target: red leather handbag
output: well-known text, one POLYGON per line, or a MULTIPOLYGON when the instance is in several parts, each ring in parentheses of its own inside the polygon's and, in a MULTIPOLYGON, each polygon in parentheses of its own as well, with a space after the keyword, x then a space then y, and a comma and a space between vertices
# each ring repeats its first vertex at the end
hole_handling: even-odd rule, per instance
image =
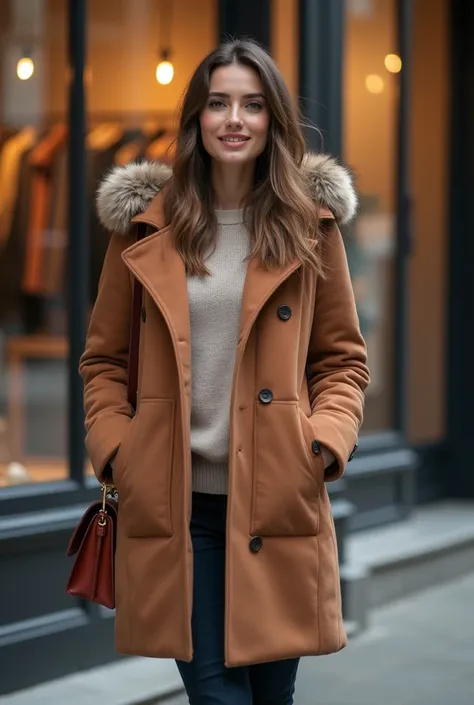
POLYGON ((110 609, 115 608, 115 583, 114 579, 117 514, 118 505, 115 500, 106 498, 108 494, 114 488, 104 483, 102 487, 103 499, 92 503, 83 515, 72 536, 67 549, 67 556, 77 555, 70 574, 66 590, 71 595, 98 603, 110 609))
MULTIPOLYGON (((76 556, 67 584, 66 591, 71 595, 97 603, 111 609, 115 608, 115 558, 118 506, 116 491, 113 483, 103 482, 102 487, 102 499, 92 503, 81 518, 71 537, 67 550, 67 556, 76 556)), ((140 325, 142 298, 142 285, 135 279, 134 284, 129 349, 128 380, 128 400, 132 408, 136 408, 137 395, 140 325)), ((146 234, 146 226, 139 224, 137 239, 142 239, 146 234)))

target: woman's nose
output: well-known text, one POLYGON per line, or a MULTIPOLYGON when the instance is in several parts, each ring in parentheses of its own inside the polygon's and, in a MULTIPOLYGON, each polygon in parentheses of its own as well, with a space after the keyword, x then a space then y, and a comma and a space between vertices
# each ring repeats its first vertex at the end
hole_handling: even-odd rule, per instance
POLYGON ((231 107, 228 117, 227 122, 228 126, 238 126, 242 124, 242 119, 241 119, 239 106, 238 106, 231 107))

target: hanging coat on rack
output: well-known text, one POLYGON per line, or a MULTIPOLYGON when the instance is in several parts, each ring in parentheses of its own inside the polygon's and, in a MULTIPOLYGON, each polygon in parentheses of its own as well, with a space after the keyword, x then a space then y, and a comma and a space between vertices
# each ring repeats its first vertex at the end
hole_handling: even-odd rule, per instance
POLYGON ((52 168, 55 157, 60 149, 65 145, 67 137, 67 126, 60 122, 53 127, 45 138, 35 147, 29 159, 34 169, 34 175, 32 184, 31 203, 27 238, 25 267, 23 274, 23 289, 27 294, 44 295, 47 289, 45 276, 46 266, 48 228, 53 194, 52 185, 52 168))

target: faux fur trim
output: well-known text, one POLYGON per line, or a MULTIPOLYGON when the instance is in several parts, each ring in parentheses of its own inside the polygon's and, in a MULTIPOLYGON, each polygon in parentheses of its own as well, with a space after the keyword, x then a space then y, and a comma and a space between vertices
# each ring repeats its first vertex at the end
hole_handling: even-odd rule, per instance
MULTIPOLYGON (((129 233, 131 218, 144 212, 155 196, 172 176, 171 168, 157 161, 151 162, 132 163, 125 166, 114 167, 100 184, 97 195, 97 210, 99 219, 107 230, 122 234, 129 233)), ((319 206, 329 209, 341 224, 348 223, 356 213, 358 201, 350 172, 329 155, 309 153, 305 157, 303 168, 310 182, 314 200, 319 206)))
POLYGON ((154 161, 147 162, 136 162, 123 166, 114 167, 100 184, 97 194, 97 211, 100 222, 109 231, 127 235, 130 228, 130 222, 133 217, 144 212, 157 193, 161 190, 172 174, 170 167, 160 162, 154 161))
POLYGON ((304 158, 303 168, 307 175, 311 185, 313 198, 318 205, 329 209, 339 223, 346 224, 354 218, 358 205, 358 199, 353 182, 353 178, 349 170, 343 166, 334 158, 325 154, 317 154, 308 152, 304 158))

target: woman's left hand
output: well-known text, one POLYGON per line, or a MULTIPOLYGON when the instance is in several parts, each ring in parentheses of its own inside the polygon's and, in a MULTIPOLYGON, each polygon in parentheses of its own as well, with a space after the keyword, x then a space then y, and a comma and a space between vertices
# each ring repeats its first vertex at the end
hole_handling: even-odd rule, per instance
POLYGON ((334 455, 330 450, 323 446, 321 446, 322 456, 323 454, 324 465, 324 469, 326 469, 333 464, 336 460, 335 456, 334 455))

